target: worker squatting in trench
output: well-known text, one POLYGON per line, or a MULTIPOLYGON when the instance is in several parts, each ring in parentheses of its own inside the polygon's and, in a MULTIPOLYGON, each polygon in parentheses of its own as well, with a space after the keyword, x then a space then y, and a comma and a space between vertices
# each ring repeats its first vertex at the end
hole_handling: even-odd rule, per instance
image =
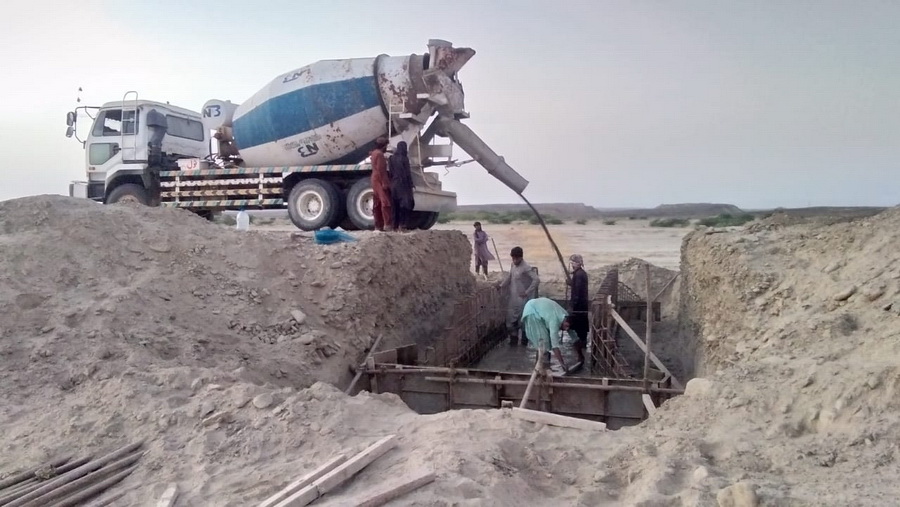
MULTIPOLYGON (((571 293, 567 310, 553 300, 539 295, 540 278, 537 270, 525 261, 523 248, 516 246, 510 250, 511 266, 500 281, 494 285, 507 296, 506 327, 510 346, 529 345, 544 355, 542 367, 549 368, 552 354, 565 374, 578 371, 584 366, 589 326, 588 312, 589 306, 589 282, 582 256, 574 253, 569 259, 572 276, 570 281, 571 293), (564 334, 570 339, 578 360, 570 368, 561 352, 561 338, 564 334)), ((487 261, 494 258, 485 256, 487 235, 476 221, 474 234, 476 271, 481 267, 486 275, 487 261)))

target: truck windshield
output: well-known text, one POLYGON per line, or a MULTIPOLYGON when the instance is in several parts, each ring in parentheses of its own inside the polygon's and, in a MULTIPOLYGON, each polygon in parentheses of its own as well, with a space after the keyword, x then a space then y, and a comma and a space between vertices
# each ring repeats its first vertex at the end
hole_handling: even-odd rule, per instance
POLYGON ((101 111, 95 121, 92 133, 94 137, 109 136, 133 135, 137 132, 138 124, 135 110, 117 110, 111 110, 101 111))

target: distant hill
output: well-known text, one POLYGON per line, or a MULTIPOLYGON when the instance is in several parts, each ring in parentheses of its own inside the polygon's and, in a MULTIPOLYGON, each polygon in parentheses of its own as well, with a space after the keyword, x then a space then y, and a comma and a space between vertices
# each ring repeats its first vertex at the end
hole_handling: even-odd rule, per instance
POLYGON ((726 214, 737 215, 745 213, 743 210, 732 204, 706 203, 682 203, 680 204, 663 204, 656 207, 650 211, 655 215, 670 217, 699 218, 726 214))
MULTIPOLYGON (((678 218, 703 218, 726 213, 734 215, 745 213, 739 207, 729 204, 705 203, 668 204, 660 205, 654 208, 598 208, 579 203, 541 203, 533 205, 543 215, 550 216, 569 221, 582 219, 623 218, 630 217, 653 218, 667 217, 678 218)), ((524 204, 499 204, 459 205, 454 215, 470 215, 480 213, 505 213, 530 212, 529 208, 524 204)))
MULTIPOLYGON (((818 216, 827 215, 850 216, 868 216, 883 210, 885 208, 867 207, 819 207, 786 209, 782 208, 763 210, 744 210, 732 204, 718 203, 690 203, 662 204, 653 208, 598 208, 579 203, 540 203, 534 205, 542 215, 554 217, 566 221, 601 219, 642 218, 640 219, 667 218, 698 219, 727 214, 734 216, 749 213, 756 215, 766 215, 775 212, 782 212, 794 216, 818 216)), ((465 215, 471 216, 480 213, 505 213, 530 212, 529 208, 523 204, 497 204, 459 205, 454 215, 458 216, 465 215)))
MULTIPOLYGON (((533 205, 543 215, 551 216, 565 220, 592 219, 598 219, 603 216, 599 209, 581 203, 542 203, 533 205)), ((528 206, 524 204, 495 204, 473 205, 458 205, 455 215, 482 213, 493 213, 530 212, 528 206)))

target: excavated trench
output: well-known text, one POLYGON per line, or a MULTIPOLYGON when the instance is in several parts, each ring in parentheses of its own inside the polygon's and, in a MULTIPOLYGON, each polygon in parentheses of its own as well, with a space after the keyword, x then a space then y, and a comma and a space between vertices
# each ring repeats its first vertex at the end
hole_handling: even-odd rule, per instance
MULTIPOLYGON (((686 376, 694 370, 690 349, 680 337, 679 313, 676 276, 660 281, 654 289, 660 296, 658 303, 653 305, 652 349, 657 358, 651 366, 646 384, 643 377, 644 351, 632 336, 645 339, 647 304, 628 286, 618 281, 618 271, 612 270, 598 286, 592 309, 592 327, 587 364, 578 372, 563 376, 558 365, 538 378, 526 407, 549 412, 603 422, 611 429, 638 424, 647 417, 651 408, 682 392, 686 376), (623 322, 617 323, 611 313, 616 313, 623 322)), ((396 394, 418 413, 427 414, 466 408, 498 408, 509 402, 518 407, 524 397, 537 354, 531 346, 509 344, 505 328, 505 300, 490 284, 478 284, 472 294, 457 301, 450 324, 438 338, 376 352, 367 361, 363 378, 353 391, 390 392, 396 394)), ((572 344, 564 342, 562 349, 569 365, 577 363, 572 344)), ((557 294, 541 294, 556 299, 557 294)))

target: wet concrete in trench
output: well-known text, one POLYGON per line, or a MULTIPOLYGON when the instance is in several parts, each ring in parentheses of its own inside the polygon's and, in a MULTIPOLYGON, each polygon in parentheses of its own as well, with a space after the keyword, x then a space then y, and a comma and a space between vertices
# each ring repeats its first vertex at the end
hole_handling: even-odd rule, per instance
MULTIPOLYGON (((474 369, 513 372, 531 372, 535 363, 537 351, 530 343, 526 345, 511 345, 507 337, 485 355, 481 360, 470 368, 474 369)), ((560 348, 567 364, 570 368, 577 363, 577 355, 571 343, 564 342, 560 348)), ((563 372, 555 357, 551 358, 551 368, 554 376, 560 376, 563 372)), ((580 371, 576 372, 572 376, 590 376, 589 366, 585 365, 580 371)), ((590 357, 589 349, 586 349, 585 356, 590 357)))

